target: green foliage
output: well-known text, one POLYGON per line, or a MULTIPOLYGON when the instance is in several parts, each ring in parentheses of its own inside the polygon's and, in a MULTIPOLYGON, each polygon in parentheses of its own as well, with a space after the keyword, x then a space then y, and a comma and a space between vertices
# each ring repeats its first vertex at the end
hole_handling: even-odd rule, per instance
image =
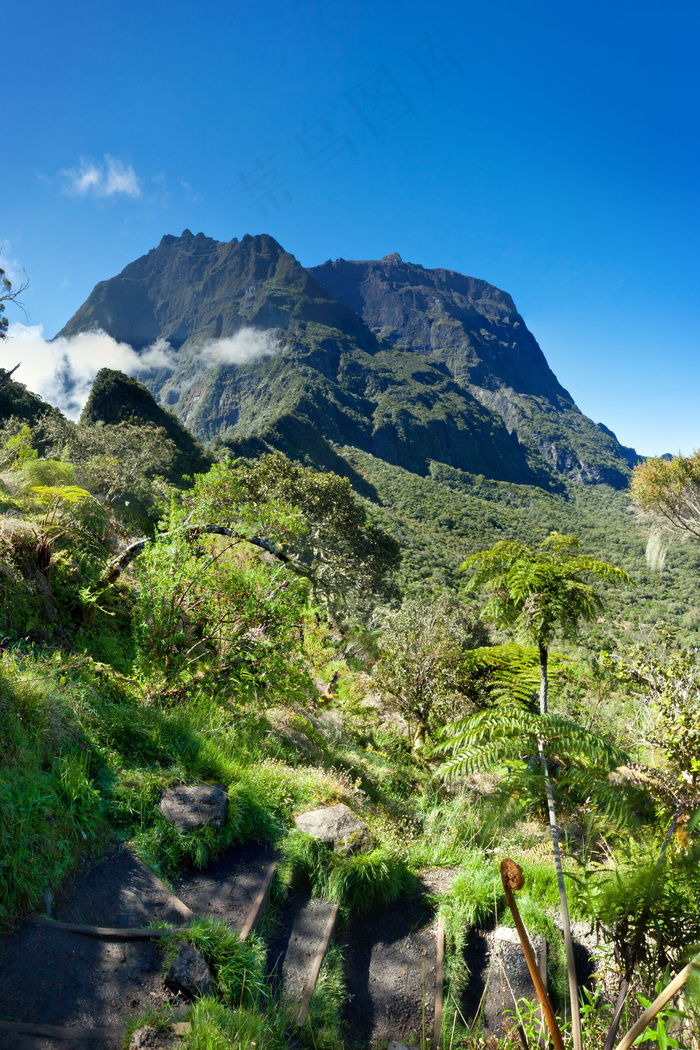
POLYGON ((243 942, 237 933, 223 920, 197 918, 185 933, 178 933, 169 938, 163 967, 166 971, 183 941, 187 941, 200 951, 209 965, 214 977, 218 993, 229 1007, 252 1006, 262 1001, 266 993, 265 970, 265 944, 254 934, 243 942))
POLYGON ((543 804, 546 778, 540 763, 540 742, 546 740, 548 759, 553 760, 552 779, 558 795, 572 809, 592 800, 599 813, 616 822, 634 820, 629 801, 621 787, 609 784, 610 773, 627 757, 611 744, 560 715, 535 713, 513 703, 475 713, 445 727, 444 738, 438 746, 440 750, 450 755, 442 768, 443 775, 450 777, 491 769, 509 770, 504 792, 543 804))
POLYGON ((605 941, 614 946, 615 960, 622 973, 630 972, 635 965, 642 965, 650 972, 661 973, 667 965, 679 969, 689 948, 700 940, 700 915, 697 904, 700 888, 700 845, 696 844, 686 851, 669 851, 659 863, 660 836, 647 833, 646 841, 629 840, 617 856, 615 866, 587 868, 573 882, 573 893, 578 909, 596 928, 605 941), (638 953, 633 959, 632 950, 636 943, 638 953))
POLYGON ((522 639, 547 647, 559 629, 567 636, 574 635, 580 622, 593 619, 602 608, 602 599, 587 578, 592 576, 609 583, 632 585, 632 581, 625 571, 580 552, 580 543, 577 539, 552 532, 548 538, 533 548, 521 542, 505 540, 498 543, 490 550, 474 554, 463 563, 462 570, 473 570, 469 584, 473 589, 487 586, 489 595, 483 614, 501 627, 513 627, 522 639))
POLYGON ((333 1050, 344 1045, 344 1031, 343 1012, 346 996, 342 951, 338 945, 332 945, 325 955, 317 983, 310 1002, 307 1017, 299 1035, 302 1045, 312 1050, 319 1050, 326 1048, 333 1050))
POLYGON ((40 437, 50 455, 74 465, 77 480, 111 508, 137 500, 147 508, 166 497, 169 489, 164 480, 168 473, 177 449, 164 428, 124 422, 113 424, 76 424, 60 417, 45 417, 40 428, 40 437))
MULTIPOLYGON (((687 1046, 682 1037, 679 1039, 668 1030, 672 1027, 678 1032, 678 1019, 686 1019, 688 1015, 683 1011, 665 1005, 657 1014, 654 1021, 635 1042, 633 1045, 644 1044, 656 1045, 662 1050, 687 1050, 687 1046)), ((663 979, 655 982, 655 999, 670 982, 670 975, 667 967, 663 979)), ((652 1000, 638 993, 636 995, 637 1000, 645 1010, 649 1008, 652 1000)))
POLYGON ((453 798, 444 798, 444 792, 438 792, 433 789, 424 791, 416 806, 416 815, 421 821, 422 833, 419 839, 412 845, 408 854, 412 868, 417 868, 432 866, 461 865, 464 858, 469 859, 480 845, 486 845, 484 832, 484 814, 481 806, 476 803, 470 792, 462 790, 453 798))
POLYGON ((4 925, 29 908, 38 906, 45 886, 57 886, 75 862, 86 841, 94 844, 109 828, 127 838, 160 871, 171 874, 185 865, 204 865, 230 843, 250 838, 272 841, 278 837, 288 817, 266 793, 245 759, 246 735, 238 734, 227 711, 211 700, 193 703, 188 710, 162 710, 146 702, 137 683, 86 657, 65 657, 59 653, 3 657, 0 663, 0 738, 3 742, 3 761, 0 767, 0 801, 5 818, 0 824, 0 921, 4 925), (158 805, 162 791, 175 783, 188 783, 214 779, 230 785, 228 822, 220 833, 207 827, 186 837, 160 815, 158 805))
POLYGON ((448 994, 445 999, 449 1007, 452 1002, 458 1001, 470 975, 464 957, 470 932, 476 928, 485 926, 493 920, 495 908, 502 909, 503 899, 502 884, 495 865, 486 861, 480 853, 474 852, 461 857, 461 870, 454 881, 449 895, 441 901, 440 910, 445 918, 445 957, 448 994))
POLYGON ((308 678, 295 652, 305 594, 303 585, 277 568, 240 552, 241 539, 210 538, 183 526, 175 512, 171 519, 172 527, 157 534, 138 560, 137 571, 140 584, 135 628, 139 649, 139 667, 146 680, 164 679, 167 687, 179 679, 185 684, 196 675, 215 675, 237 683, 242 691, 254 686, 263 689, 284 671, 288 677, 290 690, 308 685, 308 678))
POLYGON ((457 569, 467 556, 506 538, 521 541, 533 547, 553 531, 579 537, 583 549, 611 564, 621 566, 637 583, 636 589, 600 584, 608 615, 580 626, 580 636, 596 648, 610 647, 616 639, 628 637, 638 623, 650 624, 661 618, 673 623, 691 644, 700 621, 700 554, 671 536, 663 573, 649 571, 645 558, 647 538, 630 512, 628 495, 605 485, 583 485, 569 480, 552 489, 500 481, 432 461, 429 474, 424 478, 355 448, 346 447, 341 450, 357 476, 355 488, 369 498, 378 521, 401 543, 403 559, 398 571, 399 583, 408 597, 433 596, 458 586, 457 569))
POLYGON ((292 1044, 292 1037, 287 1033, 288 1017, 279 1004, 269 1001, 263 1009, 243 1006, 234 1010, 211 997, 202 997, 194 1004, 190 1018, 191 1029, 182 1042, 183 1050, 248 1050, 252 1047, 258 1047, 262 1050, 287 1050, 292 1044))
POLYGON ((648 743, 662 748, 675 773, 694 786, 700 783, 700 649, 680 646, 676 632, 658 624, 654 631, 643 642, 615 650, 610 657, 610 665, 616 673, 651 709, 652 722, 648 743))
MULTIPOLYGON (((66 461, 46 458, 38 458, 36 450, 32 450, 34 455, 26 458, 22 463, 18 458, 13 465, 18 474, 21 484, 21 492, 25 493, 36 488, 61 488, 74 486, 75 480, 75 470, 74 465, 66 461)), ((27 426, 26 430, 32 435, 27 426)))
POLYGON ((418 721, 422 734, 436 732, 448 719, 453 718, 482 698, 481 682, 478 674, 473 674, 473 664, 469 659, 469 651, 488 643, 488 634, 477 618, 473 608, 444 593, 436 602, 412 600, 405 603, 399 612, 393 615, 381 636, 379 661, 375 666, 375 677, 379 687, 389 692, 406 717, 418 721))
POLYGON ((0 826, 0 925, 6 925, 19 913, 38 904, 44 887, 58 884, 74 864, 86 839, 94 840, 104 826, 101 800, 90 779, 91 756, 88 743, 66 711, 62 698, 61 675, 49 677, 31 661, 16 661, 5 657, 0 668, 0 739, 3 745, 3 761, 0 770, 0 806, 3 816, 0 826))
POLYGON ((116 426, 123 423, 138 427, 150 427, 161 433, 165 433, 174 446, 172 462, 166 465, 164 475, 172 484, 181 485, 184 477, 206 472, 212 464, 212 460, 189 430, 173 415, 158 404, 153 396, 141 383, 119 371, 103 368, 97 373, 80 419, 81 425, 101 425, 116 426))
POLYGON ((682 535, 700 538, 700 452, 696 451, 691 457, 675 456, 669 461, 662 458, 650 457, 636 466, 633 473, 630 489, 631 496, 639 510, 659 528, 682 535))
POLYGON ((262 513, 275 504, 294 506, 299 514, 298 527, 284 536, 287 553, 293 556, 299 566, 306 568, 316 597, 326 602, 336 612, 352 613, 355 618, 365 616, 378 601, 388 602, 397 595, 390 575, 400 562, 400 549, 395 540, 368 520, 367 510, 353 493, 348 479, 294 464, 281 454, 263 455, 254 465, 240 465, 234 475, 239 497, 262 513))
POLYGON ((0 460, 0 469, 20 469, 27 466, 38 457, 38 452, 33 446, 33 432, 30 425, 17 416, 11 416, 3 422, 0 432, 0 440, 2 444, 2 452, 0 460))
POLYGON ((280 872, 283 882, 289 885, 300 879, 308 883, 314 895, 337 901, 349 913, 362 913, 391 904, 402 894, 414 888, 415 882, 405 863, 390 850, 378 848, 367 854, 357 854, 346 857, 332 851, 323 843, 301 832, 292 830, 281 843, 284 857, 280 872))

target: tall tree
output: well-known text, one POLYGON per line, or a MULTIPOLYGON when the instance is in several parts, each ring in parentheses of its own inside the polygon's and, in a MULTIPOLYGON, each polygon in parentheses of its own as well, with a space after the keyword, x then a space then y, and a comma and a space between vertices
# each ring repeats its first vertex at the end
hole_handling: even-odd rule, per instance
POLYGON ((376 605, 395 605, 399 594, 394 574, 402 558, 399 543, 383 529, 373 524, 367 507, 353 492, 348 480, 330 472, 321 472, 292 462, 279 452, 263 455, 252 464, 226 462, 198 479, 195 489, 198 500, 210 507, 216 520, 223 520, 242 502, 259 514, 261 520, 275 518, 275 508, 280 505, 297 508, 296 527, 283 529, 277 521, 269 531, 269 538, 284 543, 292 568, 309 579, 315 598, 324 603, 339 621, 366 622, 376 605))
MULTIPOLYGON (((512 628, 520 639, 537 647, 539 654, 540 678, 540 716, 548 714, 548 678, 547 669, 549 648, 557 632, 569 637, 575 635, 581 622, 590 621, 602 609, 602 598, 590 578, 609 583, 632 585, 630 577, 622 570, 582 553, 577 539, 552 532, 549 537, 535 547, 516 541, 500 541, 492 549, 474 554, 460 567, 464 571, 472 571, 470 587, 488 589, 489 598, 482 615, 501 628, 512 628)), ((577 982, 553 793, 547 763, 544 740, 540 737, 538 743, 540 762, 544 773, 552 841, 557 873, 567 956, 574 1050, 582 1050, 577 982)))
POLYGON ((408 720, 417 722, 413 745, 418 749, 436 729, 473 707, 474 701, 480 698, 480 679, 485 677, 474 670, 468 658, 472 651, 489 643, 488 632, 474 610, 449 594, 444 594, 434 601, 422 599, 406 601, 400 610, 391 617, 380 639, 380 657, 375 669, 375 678, 380 687, 389 693, 408 720))
POLYGON ((677 456, 669 460, 661 458, 650 458, 634 467, 630 490, 632 499, 640 512, 658 528, 677 534, 691 536, 700 540, 700 450, 687 457, 677 456))

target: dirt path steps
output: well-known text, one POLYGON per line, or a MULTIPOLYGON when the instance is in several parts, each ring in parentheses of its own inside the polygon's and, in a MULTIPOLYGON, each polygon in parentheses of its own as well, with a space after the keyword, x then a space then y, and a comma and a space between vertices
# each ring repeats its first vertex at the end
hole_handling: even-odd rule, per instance
MULTIPOLYGON (((246 936, 263 915, 277 858, 270 848, 248 843, 228 850, 204 872, 184 874, 175 884, 175 895, 128 849, 116 848, 70 886, 56 903, 52 922, 28 920, 0 941, 0 1050, 109 1050, 120 1045, 125 1021, 149 1008, 177 1005, 161 978, 161 954, 157 938, 141 939, 145 927, 157 920, 182 928, 197 914, 225 920, 246 936), (89 936, 74 927, 88 927, 89 936)), ((396 903, 349 924, 342 935, 349 999, 346 1010, 349 1041, 371 1046, 382 1040, 414 1040, 424 1030, 430 1040, 441 978, 437 961, 440 927, 425 895, 396 903)), ((293 1003, 296 1022, 302 1024, 338 918, 338 905, 297 892, 290 899, 268 949, 272 975, 286 998, 293 1003)), ((428 881, 423 889, 442 892, 428 881)))
POLYGON ((18 930, 0 939, 0 1045, 0 1050, 65 1050, 74 1044, 82 1050, 104 1050, 120 1044, 124 1023, 135 1014, 175 1002, 161 981, 161 952, 155 939, 126 939, 128 931, 160 920, 178 928, 188 925, 196 911, 227 919, 236 928, 248 931, 261 919, 276 859, 272 851, 252 846, 226 852, 206 873, 191 873, 181 884, 192 908, 173 894, 129 849, 115 849, 75 882, 58 900, 53 913, 56 923, 38 923, 28 918, 18 930), (111 928, 108 936, 88 936, 62 928, 64 924, 111 928), (31 1035, 26 1028, 31 1025, 42 1025, 45 1032, 31 1035))
POLYGON ((248 843, 234 847, 210 864, 206 871, 185 873, 175 884, 178 896, 196 915, 225 920, 244 937, 257 927, 262 917, 278 855, 269 847, 260 844, 248 843))
POLYGON ((282 965, 284 981, 284 997, 298 1008, 296 1012, 296 1022, 300 1027, 304 1022, 325 954, 329 946, 338 919, 338 904, 316 898, 309 898, 296 910, 282 965))
POLYGON ((344 948, 349 999, 346 1010, 349 1039, 373 1047, 384 1040, 399 1040, 412 1044, 421 1034, 424 1022, 427 1041, 432 1037, 434 1019, 436 984, 437 921, 433 910, 421 896, 412 900, 401 900, 380 912, 375 912, 349 925, 341 941, 344 948))

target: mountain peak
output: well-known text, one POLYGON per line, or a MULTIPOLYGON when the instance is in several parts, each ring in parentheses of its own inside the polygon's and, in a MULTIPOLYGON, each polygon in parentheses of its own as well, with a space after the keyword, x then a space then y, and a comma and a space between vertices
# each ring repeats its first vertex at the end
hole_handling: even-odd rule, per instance
MULTIPOLYGON (((549 484, 557 474, 582 481, 625 485, 636 453, 621 446, 612 433, 584 417, 556 377, 509 295, 485 281, 445 269, 404 262, 397 251, 371 261, 334 260, 307 270, 268 233, 221 242, 186 229, 179 237, 171 235, 111 280, 101 282, 60 334, 67 337, 97 327, 139 351, 162 339, 174 350, 174 367, 148 379, 149 389, 201 438, 255 438, 331 467, 340 455, 330 444, 358 448, 417 473, 428 473, 430 461, 503 480, 549 484), (222 342, 266 330, 283 353, 252 355, 222 342), (201 353, 204 346, 217 348, 209 358, 201 353)), ((135 389, 102 376, 103 405, 118 388, 116 399, 134 405, 135 389)))

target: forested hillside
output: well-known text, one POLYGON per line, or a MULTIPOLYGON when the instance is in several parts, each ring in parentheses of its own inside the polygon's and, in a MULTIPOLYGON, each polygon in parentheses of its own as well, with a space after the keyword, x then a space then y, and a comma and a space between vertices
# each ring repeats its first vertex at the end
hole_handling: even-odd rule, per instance
MULTIPOLYGON (((0 1048, 51 1038, 90 1046, 355 1050, 380 1045, 503 1050, 541 1046, 544 1014, 553 1045, 580 1050, 652 1045, 698 1050, 700 995, 700 654, 696 647, 698 542, 693 529, 700 475, 696 460, 653 461, 634 467, 633 501, 625 487, 635 457, 583 416, 539 360, 569 450, 561 462, 477 397, 475 373, 460 378, 432 347, 391 345, 414 314, 364 318, 336 299, 268 237, 227 245, 182 235, 99 287, 66 331, 103 321, 138 347, 167 337, 177 361, 146 386, 109 368, 99 372, 79 423, 65 419, 5 373, 0 438, 0 924, 0 1048), (240 330, 243 316, 267 324, 265 352, 247 363, 210 362, 240 330), (644 560, 649 531, 666 522, 676 531, 652 544, 653 573, 644 560), (682 992, 666 1003, 661 992, 673 978, 682 992)), ((508 298, 472 281, 463 294, 514 317, 508 298)), ((524 414, 540 395, 522 390, 512 401, 524 414)))

